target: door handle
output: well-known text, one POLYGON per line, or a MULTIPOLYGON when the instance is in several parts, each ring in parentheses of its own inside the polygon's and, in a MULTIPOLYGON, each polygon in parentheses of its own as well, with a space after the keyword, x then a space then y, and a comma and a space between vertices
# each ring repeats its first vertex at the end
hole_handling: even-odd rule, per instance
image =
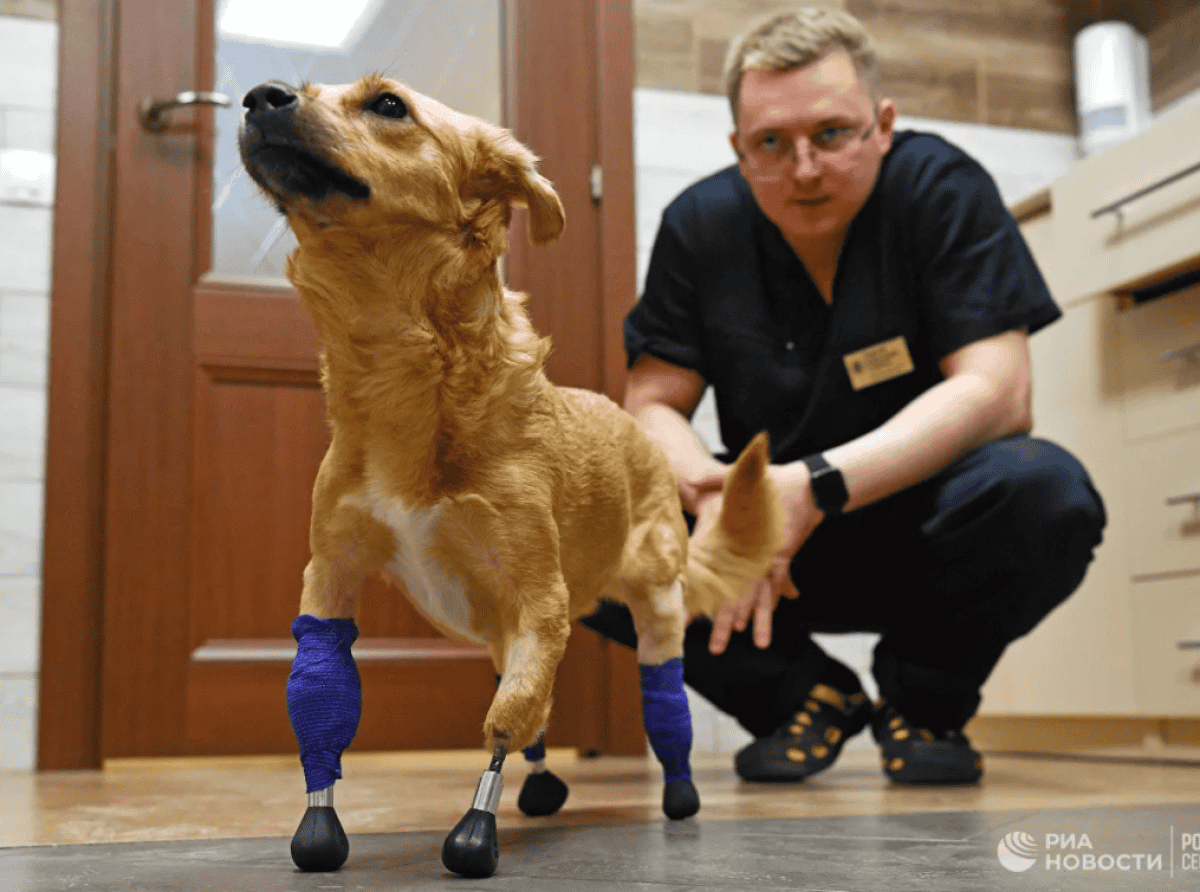
POLYGON ((171 98, 156 98, 146 97, 138 104, 138 121, 145 130, 155 133, 165 130, 170 124, 172 112, 175 108, 208 104, 221 106, 227 108, 232 106, 232 100, 224 94, 213 92, 184 91, 171 98))

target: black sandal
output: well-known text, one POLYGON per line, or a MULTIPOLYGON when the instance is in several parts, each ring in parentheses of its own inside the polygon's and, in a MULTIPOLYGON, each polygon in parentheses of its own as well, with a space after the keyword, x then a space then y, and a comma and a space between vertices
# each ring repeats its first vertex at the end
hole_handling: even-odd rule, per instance
POLYGON ((769 736, 757 739, 737 753, 734 768, 743 780, 761 782, 792 782, 801 781, 833 764, 846 741, 866 727, 873 713, 872 704, 862 691, 846 696, 826 684, 817 684, 811 690, 801 709, 769 736))
POLYGON ((916 727, 891 706, 885 703, 876 704, 875 714, 872 722, 872 734, 881 747, 884 773, 893 781, 902 784, 975 784, 981 779, 983 772, 982 756, 961 731, 950 730, 934 733, 928 729, 916 727))

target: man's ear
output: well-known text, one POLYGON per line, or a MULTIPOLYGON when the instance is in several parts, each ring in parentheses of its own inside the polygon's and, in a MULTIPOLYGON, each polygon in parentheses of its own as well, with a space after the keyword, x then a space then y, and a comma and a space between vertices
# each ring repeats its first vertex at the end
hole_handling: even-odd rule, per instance
POLYGON ((506 131, 495 128, 484 132, 480 135, 478 161, 468 180, 468 192, 485 203, 496 200, 507 202, 509 206, 525 206, 529 212, 529 239, 535 246, 558 239, 565 225, 565 213, 560 200, 551 183, 536 171, 537 157, 506 131))

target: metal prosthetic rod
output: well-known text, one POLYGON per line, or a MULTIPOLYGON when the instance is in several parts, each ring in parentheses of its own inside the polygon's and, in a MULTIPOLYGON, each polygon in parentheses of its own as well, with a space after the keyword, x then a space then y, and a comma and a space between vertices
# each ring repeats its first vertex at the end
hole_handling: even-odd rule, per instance
POLYGON ((489 768, 482 775, 471 807, 446 838, 442 850, 442 861, 447 870, 465 877, 476 878, 490 877, 495 871, 499 855, 495 816, 503 788, 502 767, 507 754, 507 745, 501 744, 495 748, 489 768))
POLYGON ((567 784, 546 767, 545 758, 544 732, 540 732, 536 743, 524 748, 522 752, 531 769, 524 781, 518 797, 518 807, 526 816, 547 816, 556 813, 563 805, 569 793, 567 784))

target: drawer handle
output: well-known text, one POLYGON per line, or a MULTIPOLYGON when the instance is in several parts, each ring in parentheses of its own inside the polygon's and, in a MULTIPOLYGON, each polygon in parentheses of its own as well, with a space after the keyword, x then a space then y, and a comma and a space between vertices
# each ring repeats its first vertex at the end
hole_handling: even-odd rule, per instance
POLYGON ((1162 353, 1160 357, 1161 361, 1168 362, 1181 359, 1190 364, 1196 363, 1200 363, 1200 342, 1186 347, 1162 353))
POLYGON ((1187 650, 1196 649, 1200 649, 1200 640, 1192 639, 1188 640, 1182 640, 1178 642, 1179 649, 1187 650))
POLYGON ((1165 503, 1169 506, 1184 504, 1191 502, 1194 507, 1200 508, 1200 492, 1189 493, 1172 496, 1166 498, 1165 503))
POLYGON ((1120 214, 1121 209, 1124 205, 1200 170, 1200 162, 1134 192, 1117 201, 1090 212, 1093 219, 1114 211, 1120 214))

